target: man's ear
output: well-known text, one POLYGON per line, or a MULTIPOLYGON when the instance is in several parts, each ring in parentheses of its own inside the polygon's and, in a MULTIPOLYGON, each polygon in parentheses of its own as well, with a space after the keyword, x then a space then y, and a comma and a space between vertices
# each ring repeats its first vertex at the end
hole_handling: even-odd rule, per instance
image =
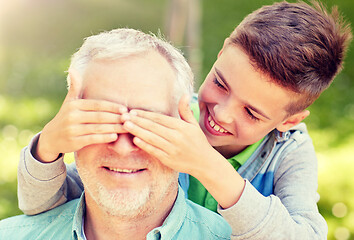
POLYGON ((226 38, 224 41, 223 47, 222 48, 219 52, 217 56, 219 58, 222 53, 224 50, 227 44, 229 44, 229 40, 230 42, 229 38, 226 38))
POLYGON ((285 132, 289 130, 289 129, 298 124, 308 116, 309 116, 310 112, 309 110, 304 110, 304 111, 297 113, 293 115, 292 115, 286 119, 280 124, 276 127, 277 130, 281 132, 285 132))

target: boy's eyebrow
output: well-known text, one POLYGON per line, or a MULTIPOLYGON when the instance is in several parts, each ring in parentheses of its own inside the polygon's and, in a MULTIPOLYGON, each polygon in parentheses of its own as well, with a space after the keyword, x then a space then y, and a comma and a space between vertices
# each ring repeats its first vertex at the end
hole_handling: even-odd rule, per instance
POLYGON ((253 111, 257 113, 265 118, 269 120, 271 120, 265 113, 258 109, 252 106, 247 103, 246 102, 246 106, 252 110, 253 111))
POLYGON ((216 74, 220 79, 225 84, 228 89, 229 87, 229 86, 221 71, 219 70, 215 67, 214 69, 215 69, 216 74))
MULTIPOLYGON (((267 116, 264 112, 257 108, 244 101, 244 104, 253 111, 260 115, 269 120, 271 120, 271 118, 267 116)), ((228 88, 230 88, 225 78, 220 70, 215 67, 215 70, 216 74, 220 79, 227 87, 228 88)))

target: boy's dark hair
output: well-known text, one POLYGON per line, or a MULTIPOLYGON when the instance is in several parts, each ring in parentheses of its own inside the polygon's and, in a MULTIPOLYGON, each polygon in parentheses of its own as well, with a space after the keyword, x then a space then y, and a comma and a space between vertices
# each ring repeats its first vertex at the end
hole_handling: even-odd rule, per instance
POLYGON ((294 114, 303 110, 313 103, 320 95, 331 83, 336 75, 341 69, 345 53, 352 37, 351 32, 350 25, 344 22, 336 7, 332 7, 332 13, 328 13, 322 4, 314 1, 312 3, 313 7, 303 2, 294 3, 282 2, 260 8, 247 16, 231 34, 230 37, 231 43, 235 44, 243 49, 250 58, 252 65, 258 70, 266 74, 277 84, 296 93, 299 97, 289 105, 286 109, 289 115, 294 114))

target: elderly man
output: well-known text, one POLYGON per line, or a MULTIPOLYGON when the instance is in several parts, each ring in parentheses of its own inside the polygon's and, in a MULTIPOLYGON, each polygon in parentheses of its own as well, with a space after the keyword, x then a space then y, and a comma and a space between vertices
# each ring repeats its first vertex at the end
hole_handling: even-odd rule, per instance
MULTIPOLYGON (((231 228, 222 217, 185 199, 184 193, 178 185, 178 173, 163 165, 159 161, 137 147, 132 141, 132 136, 125 131, 121 124, 121 116, 116 109, 126 107, 126 111, 133 109, 143 109, 178 117, 178 101, 182 95, 190 94, 192 90, 192 74, 182 55, 170 45, 154 36, 130 29, 118 29, 87 38, 78 52, 73 56, 69 72, 70 89, 62 108, 50 124, 60 119, 69 101, 76 102, 85 113, 86 127, 92 125, 103 133, 111 132, 110 127, 116 127, 117 134, 95 134, 95 142, 82 148, 75 153, 76 165, 84 186, 84 193, 80 198, 41 214, 33 216, 17 216, 0 222, 0 239, 148 239, 230 239, 231 228), (104 124, 91 125, 91 116, 109 120, 104 124), (99 115, 89 108, 100 108, 97 102, 104 103, 99 115)), ((75 113, 67 117, 76 118, 75 113)), ((38 159, 45 158, 43 153, 38 159)))

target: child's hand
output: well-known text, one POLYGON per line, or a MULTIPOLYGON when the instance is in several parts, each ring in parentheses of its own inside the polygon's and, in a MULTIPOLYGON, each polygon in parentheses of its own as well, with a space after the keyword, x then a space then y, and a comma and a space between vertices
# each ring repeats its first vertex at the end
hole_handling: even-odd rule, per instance
POLYGON ((44 128, 39 138, 37 146, 34 148, 32 153, 35 158, 43 162, 51 162, 58 158, 60 153, 67 153, 76 151, 88 145, 111 142, 117 140, 117 133, 127 132, 123 128, 121 123, 121 114, 127 112, 127 108, 122 105, 107 101, 90 99, 79 99, 81 89, 82 81, 74 71, 70 73, 71 85, 66 97, 58 113, 44 128))
POLYGON ((123 114, 122 119, 124 122, 124 128, 134 136, 133 141, 137 146, 158 159, 164 164, 177 171, 188 173, 193 175, 199 171, 201 166, 205 165, 206 157, 210 157, 211 152, 216 152, 209 143, 206 138, 188 105, 188 100, 185 96, 179 103, 179 109, 180 119, 157 113, 140 110, 133 110, 128 114, 123 114))
POLYGON ((187 99, 183 97, 179 104, 179 113, 182 119, 178 119, 161 114, 139 110, 132 110, 129 115, 126 113, 122 115, 123 126, 129 132, 135 136, 133 140, 136 145, 159 160, 167 166, 177 171, 187 173, 198 179, 215 199, 223 208, 228 208, 234 205, 238 200, 242 193, 245 183, 243 179, 226 159, 210 145, 189 108, 187 99))

